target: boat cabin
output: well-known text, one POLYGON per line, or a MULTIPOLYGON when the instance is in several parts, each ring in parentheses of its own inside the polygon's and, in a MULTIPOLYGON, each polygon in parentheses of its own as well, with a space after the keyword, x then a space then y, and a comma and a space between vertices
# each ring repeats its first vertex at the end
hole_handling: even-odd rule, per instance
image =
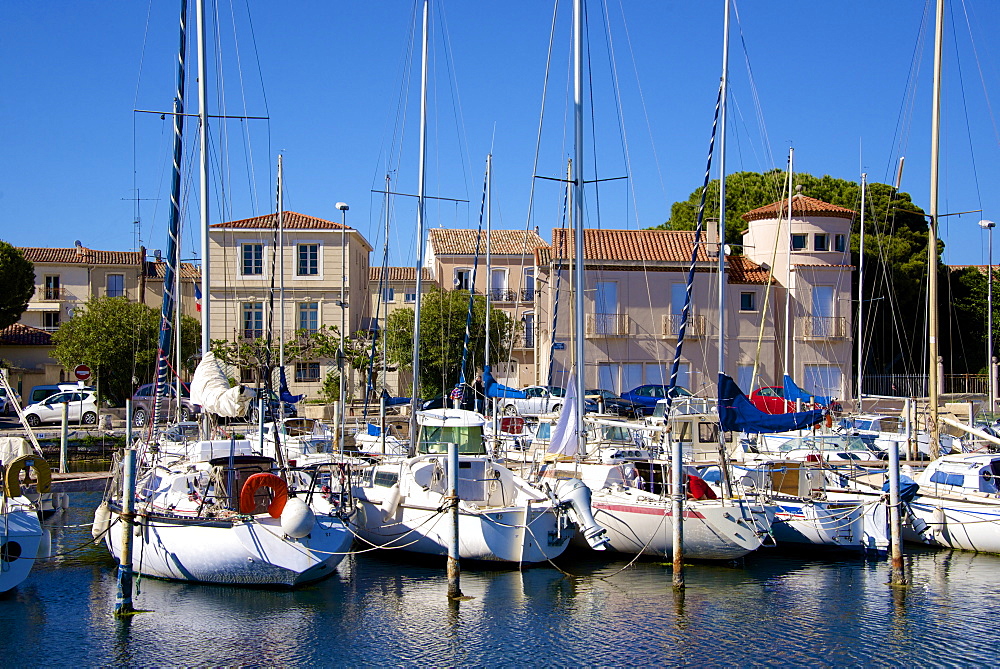
POLYGON ((956 454, 941 457, 931 462, 917 478, 917 482, 923 486, 933 488, 937 492, 964 493, 982 493, 1000 497, 1000 454, 956 454))
POLYGON ((420 412, 417 417, 419 428, 419 436, 417 450, 417 455, 447 453, 449 443, 456 443, 459 455, 485 455, 487 451, 483 436, 485 421, 483 416, 475 412, 458 409, 437 409, 420 412))

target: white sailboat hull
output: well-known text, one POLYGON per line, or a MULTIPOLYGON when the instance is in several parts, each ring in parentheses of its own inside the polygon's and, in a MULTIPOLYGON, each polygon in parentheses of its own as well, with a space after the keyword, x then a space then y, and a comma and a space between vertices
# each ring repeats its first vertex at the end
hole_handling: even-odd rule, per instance
MULTIPOLYGON (((597 523, 606 530, 610 549, 622 553, 666 556, 673 553, 673 520, 670 499, 657 499, 640 490, 627 488, 617 491, 607 489, 593 492, 592 502, 593 514, 597 523)), ((741 500, 689 500, 685 503, 683 533, 683 544, 685 559, 727 560, 740 558, 760 548, 764 541, 753 520, 753 514, 747 503, 741 500)))
MULTIPOLYGON (((175 580, 233 585, 291 587, 322 579, 332 574, 349 549, 354 537, 340 519, 332 516, 317 516, 315 528, 302 540, 284 536, 279 520, 262 513, 246 521, 219 521, 155 515, 141 517, 140 531, 133 539, 133 571, 146 576, 175 580)), ((122 523, 114 523, 104 539, 116 560, 121 558, 122 523)), ((114 512, 111 520, 120 520, 114 512)))
POLYGON ((779 546, 786 544, 804 544, 865 551, 884 552, 888 550, 888 510, 884 503, 867 503, 864 498, 855 497, 838 500, 804 500, 800 498, 779 496, 773 500, 776 510, 772 529, 773 535, 779 546))
POLYGON ((0 592, 5 592, 17 586, 27 578, 34 564, 42 538, 43 532, 37 513, 28 503, 28 499, 20 498, 24 505, 18 505, 16 501, 7 499, 8 510, 0 516, 0 592))
POLYGON ((908 505, 916 524, 924 531, 918 532, 911 520, 904 529, 906 539, 942 547, 980 552, 1000 553, 1000 500, 986 500, 962 501, 957 499, 921 494, 908 505))
MULTIPOLYGON (((528 507, 492 508, 485 511, 459 507, 459 553, 461 559, 521 563, 542 562, 559 556, 566 548, 574 530, 566 525, 550 506, 534 509, 528 507)), ((398 549, 430 555, 447 555, 451 534, 451 516, 435 507, 399 503, 392 515, 385 517, 379 503, 358 498, 357 533, 361 539, 375 546, 398 549)))

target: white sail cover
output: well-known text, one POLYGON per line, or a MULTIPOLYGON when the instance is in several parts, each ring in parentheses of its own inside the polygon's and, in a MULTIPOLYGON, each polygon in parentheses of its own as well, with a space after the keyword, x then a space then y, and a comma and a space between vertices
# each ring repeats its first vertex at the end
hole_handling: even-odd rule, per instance
POLYGON ((252 389, 241 386, 231 387, 224 371, 212 352, 208 351, 204 355, 195 372, 191 385, 190 399, 193 403, 201 405, 203 410, 218 416, 232 418, 246 416, 250 402, 255 398, 255 393, 252 389))
POLYGON ((561 454, 572 456, 577 454, 579 450, 578 437, 578 427, 579 423, 576 398, 575 377, 571 374, 567 382, 567 390, 561 412, 552 432, 548 453, 561 454))

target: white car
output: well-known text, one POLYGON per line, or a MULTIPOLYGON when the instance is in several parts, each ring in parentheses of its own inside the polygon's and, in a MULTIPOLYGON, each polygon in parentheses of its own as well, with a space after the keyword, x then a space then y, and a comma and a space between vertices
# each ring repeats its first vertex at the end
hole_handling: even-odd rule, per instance
POLYGON ((27 406, 24 411, 28 425, 35 427, 43 423, 61 422, 63 414, 63 404, 68 401, 68 419, 70 423, 79 423, 87 425, 96 425, 98 417, 98 410, 96 393, 92 390, 77 390, 60 392, 50 396, 43 401, 27 406))
POLYGON ((553 386, 531 386, 523 389, 526 398, 503 398, 503 414, 507 416, 532 416, 557 412, 561 410, 566 392, 564 388, 553 386))

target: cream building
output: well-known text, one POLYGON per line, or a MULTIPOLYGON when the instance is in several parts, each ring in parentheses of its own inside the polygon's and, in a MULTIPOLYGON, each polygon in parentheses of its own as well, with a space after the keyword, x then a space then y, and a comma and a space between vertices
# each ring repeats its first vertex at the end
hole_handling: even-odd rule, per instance
MULTIPOLYGON (((404 267, 370 267, 368 305, 369 322, 368 329, 373 331, 382 329, 389 316, 395 311, 401 308, 413 309, 416 303, 416 266, 404 267)), ((408 370, 389 369, 383 378, 380 370, 376 370, 375 380, 376 391, 384 387, 391 396, 406 396, 412 386, 412 373, 408 370)), ((430 271, 426 268, 422 270, 421 293, 425 294, 437 285, 430 271)))
MULTIPOLYGON (((270 327, 276 338, 283 329, 286 340, 294 337, 297 330, 318 330, 322 325, 342 329, 346 338, 368 325, 369 256, 373 248, 356 229, 334 222, 293 212, 284 212, 283 235, 276 248, 278 216, 273 214, 211 225, 209 237, 211 319, 210 334, 212 339, 246 340, 263 336, 270 327)), ((318 398, 325 376, 337 367, 335 359, 299 360, 286 366, 286 375, 292 392, 318 398)), ((348 394, 357 395, 363 379, 348 368, 348 394)), ((230 370, 243 383, 256 383, 256 369, 230 370)))
POLYGON ((534 384, 536 376, 535 338, 537 321, 535 312, 536 282, 535 250, 546 246, 545 242, 535 231, 493 230, 488 239, 475 230, 458 230, 435 228, 430 230, 427 243, 426 266, 432 273, 437 284, 446 289, 471 289, 480 294, 488 294, 493 307, 502 310, 512 318, 517 327, 510 360, 494 364, 492 371, 498 380, 506 385, 519 386, 534 384))

